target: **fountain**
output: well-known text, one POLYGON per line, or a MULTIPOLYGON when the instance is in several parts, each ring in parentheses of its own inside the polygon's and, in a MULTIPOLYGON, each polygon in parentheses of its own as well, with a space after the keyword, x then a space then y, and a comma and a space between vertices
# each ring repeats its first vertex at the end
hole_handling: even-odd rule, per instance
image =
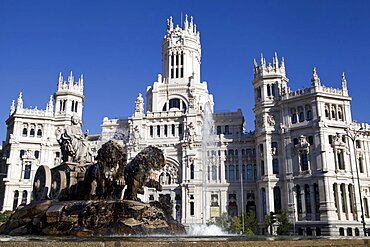
POLYGON ((0 233, 11 235, 27 235, 25 234, 56 236, 107 236, 112 235, 185 234, 185 228, 171 217, 171 205, 164 201, 156 201, 148 203, 142 203, 136 195, 144 192, 143 186, 151 187, 161 190, 160 183, 150 178, 151 173, 162 168, 165 164, 165 159, 162 150, 151 146, 147 147, 138 154, 132 161, 127 164, 127 154, 124 147, 112 140, 106 143, 99 149, 95 164, 92 160, 88 145, 79 125, 79 121, 72 117, 72 125, 67 127, 57 135, 63 156, 63 162, 50 170, 48 166, 40 166, 35 174, 33 190, 33 202, 23 207, 19 207, 10 217, 5 224, 0 226, 0 233), (127 187, 122 201, 122 192, 125 186, 127 187))

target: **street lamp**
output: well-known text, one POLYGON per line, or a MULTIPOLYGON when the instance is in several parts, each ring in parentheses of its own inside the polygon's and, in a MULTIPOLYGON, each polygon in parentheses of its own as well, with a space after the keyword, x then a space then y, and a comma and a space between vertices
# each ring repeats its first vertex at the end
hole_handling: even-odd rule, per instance
POLYGON ((359 129, 355 129, 355 125, 354 128, 351 129, 350 128, 346 128, 346 136, 350 138, 352 141, 354 149, 354 152, 356 171, 358 185, 358 189, 360 198, 361 214, 361 220, 362 220, 364 236, 367 236, 366 231, 366 225, 364 215, 363 205, 362 198, 360 183, 360 181, 358 169, 357 156, 356 141, 359 134, 363 129, 361 126, 359 129))

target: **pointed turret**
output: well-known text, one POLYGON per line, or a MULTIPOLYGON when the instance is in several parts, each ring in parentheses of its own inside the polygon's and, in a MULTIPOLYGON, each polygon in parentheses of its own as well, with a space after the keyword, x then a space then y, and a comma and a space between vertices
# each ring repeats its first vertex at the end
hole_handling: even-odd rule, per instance
POLYGON ((280 66, 280 70, 283 75, 286 75, 285 66, 285 62, 284 57, 282 57, 280 66))
POLYGON ((70 71, 70 74, 68 78, 68 86, 70 89, 73 88, 74 83, 74 79, 72 71, 70 71))
POLYGON ((19 94, 19 96, 17 100, 17 105, 16 109, 19 110, 23 108, 23 104, 22 93, 21 91, 19 94))
POLYGON ((314 66, 313 71, 311 82, 311 85, 314 86, 319 86, 320 84, 320 79, 317 73, 316 66, 315 68, 314 66))
POLYGON ((15 102, 16 101, 12 100, 12 103, 11 103, 9 115, 12 115, 15 111, 15 102))
POLYGON ((347 90, 347 83, 345 75, 345 72, 342 72, 341 80, 342 90, 347 90))
POLYGON ((58 87, 58 89, 62 88, 63 81, 63 77, 61 71, 59 74, 58 87))
POLYGON ((278 63, 278 59, 277 52, 275 52, 274 55, 273 62, 273 66, 275 70, 277 70, 279 65, 278 63))
POLYGON ((192 32, 194 29, 193 16, 191 16, 190 19, 190 23, 189 27, 192 32))
POLYGON ((185 16, 184 25, 184 30, 188 30, 189 26, 188 17, 187 13, 185 16))
POLYGON ((46 111, 51 112, 53 112, 53 107, 54 109, 53 102, 53 95, 50 95, 49 102, 47 104, 46 111))

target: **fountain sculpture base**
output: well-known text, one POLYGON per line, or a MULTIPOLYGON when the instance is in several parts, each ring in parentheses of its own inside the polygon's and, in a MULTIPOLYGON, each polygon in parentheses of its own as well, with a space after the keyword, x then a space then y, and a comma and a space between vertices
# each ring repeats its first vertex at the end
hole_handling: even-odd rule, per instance
POLYGON ((174 235, 185 234, 185 227, 171 218, 171 207, 159 202, 153 202, 149 204, 133 201, 126 200, 110 201, 105 200, 83 201, 69 201, 55 202, 48 200, 38 202, 34 202, 16 210, 8 220, 0 228, 0 234, 19 235, 31 234, 35 235, 66 236, 64 235, 84 237, 87 236, 128 235, 138 235, 161 234, 174 235))

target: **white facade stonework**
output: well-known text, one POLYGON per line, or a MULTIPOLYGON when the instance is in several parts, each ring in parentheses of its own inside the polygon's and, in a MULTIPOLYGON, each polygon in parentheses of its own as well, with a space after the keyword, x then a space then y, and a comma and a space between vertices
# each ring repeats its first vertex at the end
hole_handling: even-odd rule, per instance
MULTIPOLYGON (((224 213, 235 215, 252 210, 256 212, 260 234, 266 234, 266 216, 271 212, 287 211, 292 231, 301 235, 362 235, 361 210, 359 190, 361 192, 365 221, 370 223, 368 202, 370 195, 370 125, 356 123, 352 121, 346 77, 342 75, 341 88, 328 88, 322 84, 315 68, 310 87, 294 91, 290 89, 283 59, 279 60, 275 53, 272 63, 266 63, 266 59, 261 55, 260 63, 254 62, 254 78, 252 82, 255 96, 255 131, 246 133, 244 129, 245 122, 242 111, 215 113, 213 96, 209 93, 206 82, 201 81, 201 54, 200 35, 192 18, 186 17, 182 27, 174 26, 171 17, 167 22, 167 27, 162 46, 162 72, 152 86, 147 88, 145 101, 141 93, 136 99, 134 113, 127 119, 103 119, 101 136, 90 142, 96 149, 111 138, 126 144, 129 160, 147 146, 153 145, 164 150, 167 163, 164 169, 153 174, 163 185, 161 193, 146 187, 142 200, 146 201, 157 200, 166 197, 173 203, 173 217, 185 225, 206 223, 224 213), (358 167, 360 190, 358 185, 356 163, 358 167), (348 136, 356 133, 354 141, 348 136)), ((60 112, 66 99, 67 109, 73 109, 71 101, 77 102, 77 113, 82 117, 83 92, 71 91, 79 88, 61 82, 54 97, 56 106, 54 111, 51 100, 44 114, 26 113, 34 110, 23 109, 22 101, 18 100, 17 109, 12 105, 11 115, 7 121, 7 137, 3 147, 4 166, 2 172, 6 174, 1 187, 4 198, 3 210, 12 208, 16 189, 20 194, 24 189, 30 194, 32 176, 38 164, 54 165, 59 148, 55 139, 55 128, 69 124, 68 112, 60 112), (44 135, 39 139, 22 135, 22 128, 32 126, 43 126, 44 135), (24 179, 24 165, 33 162, 30 179, 24 179), (36 149, 41 151, 39 160, 31 156, 36 149), (20 150, 32 150, 20 158, 20 150)), ((83 84, 82 79, 77 85, 83 84)))
POLYGON ((68 77, 68 81, 64 81, 60 73, 56 92, 50 98, 45 110, 34 108, 25 108, 23 104, 22 94, 21 92, 16 103, 12 102, 10 110, 9 117, 6 121, 7 127, 7 132, 6 139, 3 143, 3 153, 1 167, 0 199, 1 211, 14 210, 18 205, 29 203, 31 200, 32 186, 33 178, 37 169, 41 165, 47 165, 52 167, 61 163, 61 154, 59 145, 56 139, 56 132, 58 128, 62 129, 66 126, 71 124, 71 119, 72 115, 82 118, 82 111, 84 99, 83 90, 83 79, 82 75, 75 83, 72 71, 68 77))

